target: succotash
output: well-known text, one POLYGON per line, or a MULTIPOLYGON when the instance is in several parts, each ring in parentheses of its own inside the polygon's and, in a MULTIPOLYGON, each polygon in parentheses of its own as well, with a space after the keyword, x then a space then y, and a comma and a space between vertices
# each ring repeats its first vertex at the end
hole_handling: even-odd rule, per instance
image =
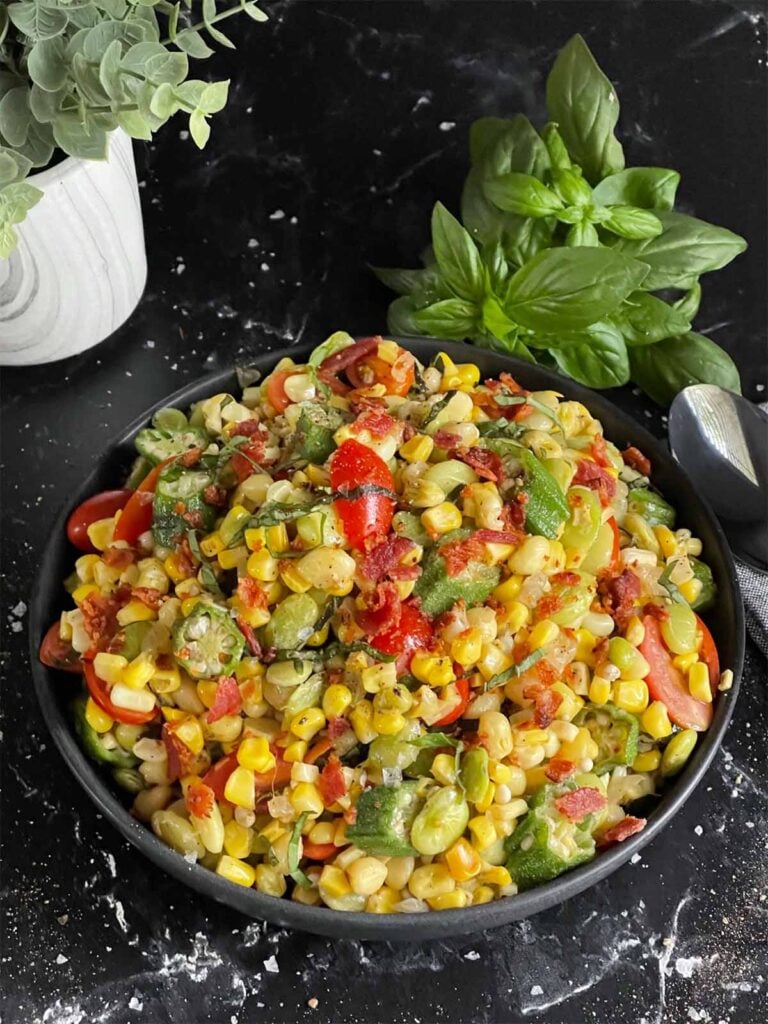
POLYGON ((284 358, 264 381, 236 396, 218 393, 187 410, 163 409, 135 439, 139 456, 125 488, 93 496, 72 514, 67 534, 82 553, 65 585, 75 603, 47 633, 39 653, 44 664, 85 677, 72 709, 83 746, 133 796, 132 812, 179 854, 246 888, 336 910, 390 913, 460 908, 487 902, 542 884, 639 831, 665 780, 680 771, 712 719, 713 696, 730 685, 709 631, 699 615, 716 597, 699 539, 675 523, 675 509, 650 485, 651 465, 635 447, 620 453, 585 407, 550 391, 528 392, 508 374, 481 383, 478 367, 440 355, 426 368, 395 342, 378 337, 356 341, 339 331, 316 349, 305 366, 284 358))

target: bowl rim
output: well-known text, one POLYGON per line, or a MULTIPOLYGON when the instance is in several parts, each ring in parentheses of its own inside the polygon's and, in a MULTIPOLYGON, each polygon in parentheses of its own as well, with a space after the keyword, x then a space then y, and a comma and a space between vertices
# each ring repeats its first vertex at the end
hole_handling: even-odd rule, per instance
MULTIPOLYGON (((200 893, 258 920, 323 935, 392 941, 413 941, 462 935, 501 926, 555 906, 605 879, 655 838, 681 808, 701 780, 719 748, 732 714, 741 681, 744 653, 744 613, 734 562, 722 529, 707 503, 699 498, 700 513, 715 538, 725 571, 734 621, 729 625, 734 651, 732 688, 718 695, 713 721, 684 770, 661 798, 643 831, 599 854, 595 859, 531 890, 474 907, 425 913, 378 915, 367 912, 339 912, 326 907, 304 905, 236 886, 201 865, 190 863, 156 837, 149 827, 132 818, 96 765, 83 754, 69 719, 59 705, 60 673, 41 665, 37 657, 38 643, 49 623, 43 619, 52 594, 61 582, 52 573, 66 540, 65 527, 69 512, 98 486, 98 478, 129 445, 154 412, 166 406, 194 401, 235 380, 235 365, 189 382, 149 407, 104 445, 91 472, 60 507, 38 565, 35 592, 30 604, 28 638, 34 687, 44 719, 56 745, 73 774, 99 810, 123 836, 166 873, 200 893)), ((661 464, 691 489, 693 484, 662 443, 626 413, 597 392, 557 375, 554 371, 498 353, 432 338, 389 336, 403 344, 466 359, 468 352, 496 362, 495 374, 507 370, 524 381, 527 373, 535 376, 570 399, 582 402, 601 422, 607 413, 656 465, 661 464)), ((267 374, 284 356, 301 360, 315 347, 311 343, 260 354, 246 364, 267 374)))

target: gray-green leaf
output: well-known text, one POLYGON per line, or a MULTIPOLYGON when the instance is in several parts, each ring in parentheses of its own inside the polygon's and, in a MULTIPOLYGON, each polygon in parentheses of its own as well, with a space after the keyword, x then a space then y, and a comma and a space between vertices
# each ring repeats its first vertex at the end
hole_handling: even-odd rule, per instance
POLYGON ((63 10, 47 6, 34 0, 28 2, 14 3, 6 5, 9 18, 19 31, 35 42, 42 40, 56 37, 63 32, 67 24, 67 15, 63 10))
POLYGON ((432 239, 436 261, 442 278, 451 291, 461 299, 478 300, 482 297, 485 285, 482 262, 476 245, 471 236, 460 223, 439 201, 434 207, 432 219, 432 239))
POLYGON ((617 204, 629 205, 648 209, 671 210, 674 205, 676 192, 680 179, 679 173, 670 169, 651 167, 632 167, 606 177, 594 188, 594 200, 596 204, 607 206, 617 204))
POLYGON ((619 116, 619 102, 612 84, 600 69, 582 36, 576 34, 559 54, 547 80, 546 95, 550 119, 556 123, 574 161, 581 166, 587 179, 594 184, 606 176, 622 170, 624 166, 624 157, 621 145, 613 133, 619 116))
POLYGON ((63 87, 67 79, 67 66, 64 55, 65 49, 64 41, 59 37, 40 40, 34 45, 28 56, 27 66, 31 80, 42 89, 48 92, 55 92, 63 87))
POLYGON ((27 86, 20 86, 7 91, 0 101, 0 133, 11 147, 21 147, 26 141, 29 129, 31 113, 29 107, 27 86))
POLYGON ((632 349, 630 356, 632 377, 644 391, 660 405, 668 405, 682 389, 692 384, 703 383, 714 384, 741 394, 740 379, 738 369, 728 354, 707 337, 694 332, 690 332, 678 338, 670 338, 653 345, 632 349))
POLYGON ((108 138, 105 130, 92 126, 88 129, 82 125, 77 115, 71 114, 65 114, 57 118, 53 125, 53 132, 56 145, 69 154, 83 159, 102 160, 107 159, 108 147, 108 138))

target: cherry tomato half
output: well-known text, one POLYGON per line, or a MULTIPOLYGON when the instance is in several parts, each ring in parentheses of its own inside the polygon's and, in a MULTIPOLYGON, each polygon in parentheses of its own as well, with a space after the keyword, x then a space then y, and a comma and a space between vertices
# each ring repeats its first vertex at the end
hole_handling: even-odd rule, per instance
POLYGON ((274 372, 268 379, 266 383, 267 389, 267 397, 270 403, 275 409, 277 413, 281 413, 291 404, 291 400, 287 395, 284 388, 285 381, 291 376, 301 371, 297 369, 293 369, 274 372))
POLYGON ((58 620, 47 631, 41 643, 39 651, 39 660, 48 667, 72 673, 82 674, 82 663, 80 657, 68 641, 62 640, 59 634, 60 626, 58 620))
POLYGON ((401 349, 394 363, 390 363, 376 355, 371 355, 347 368, 347 375, 354 388, 365 388, 377 384, 383 384, 388 394, 402 396, 406 396, 413 385, 415 377, 415 357, 410 353, 401 349))
POLYGON ((433 627, 428 617, 414 604, 408 602, 403 604, 400 621, 397 626, 391 627, 371 639, 370 644, 383 653, 398 656, 397 666, 399 671, 406 671, 415 652, 428 647, 433 639, 433 627))
POLYGON ((662 701, 666 706, 671 720, 680 727, 703 731, 707 729, 711 723, 713 715, 712 704, 699 701, 690 694, 685 677, 672 663, 672 658, 664 644, 657 619, 651 615, 644 615, 643 622, 645 633, 644 638, 638 649, 650 666, 650 671, 646 679, 652 699, 662 701))
POLYGON ((434 723, 436 726, 441 727, 452 724, 460 718, 464 713, 469 703, 470 689, 469 678, 462 677, 457 679, 454 685, 458 691, 461 700, 458 706, 441 719, 434 723))
POLYGON ((129 498, 116 525, 113 537, 115 541, 122 540, 133 546, 141 535, 151 528, 154 492, 162 469, 173 459, 169 459, 160 463, 152 469, 135 491, 131 493, 129 498))
POLYGON ((319 861, 325 860, 334 855, 340 849, 333 843, 312 843, 304 840, 303 845, 302 856, 309 859, 319 861))
MULTIPOLYGON (((349 492, 362 487, 377 487, 393 492, 394 484, 392 474, 384 461, 370 448, 351 438, 343 442, 332 456, 330 470, 333 491, 349 492)), ((390 526, 396 502, 385 494, 372 492, 353 498, 339 498, 334 501, 334 508, 341 519, 347 540, 353 548, 364 549, 366 540, 387 534, 390 526)))
POLYGON ((711 690, 712 688, 713 695, 720 681, 720 667, 719 656, 716 645, 709 629, 700 617, 696 614, 698 628, 702 635, 702 640, 699 652, 699 657, 707 666, 709 671, 711 690))
POLYGON ((152 720, 157 715, 157 708, 151 712, 139 712, 118 707, 112 703, 109 697, 109 691, 106 682, 97 675, 92 662, 85 660, 83 664, 83 672, 90 695, 96 704, 109 716, 119 722, 130 725, 144 724, 152 720))
POLYGON ((114 515, 116 511, 124 508, 134 493, 130 490, 123 489, 100 492, 92 496, 79 505, 71 514, 67 522, 67 537, 74 546, 83 552, 92 553, 96 551, 89 538, 87 531, 89 526, 98 520, 108 518, 114 515))

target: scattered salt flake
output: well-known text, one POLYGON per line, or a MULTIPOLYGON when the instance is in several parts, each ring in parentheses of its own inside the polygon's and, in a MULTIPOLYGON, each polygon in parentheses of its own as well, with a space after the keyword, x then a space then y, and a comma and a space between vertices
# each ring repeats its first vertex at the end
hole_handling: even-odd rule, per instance
POLYGON ((750 829, 754 829, 756 824, 752 821, 745 821, 745 826, 750 829))
POLYGON ((19 601, 15 607, 11 610, 11 614, 17 617, 21 617, 25 614, 27 610, 27 606, 25 602, 19 601))
POLYGON ((250 238, 247 244, 249 249, 253 249, 259 246, 259 241, 255 238, 250 238))
POLYGON ((56 958, 56 964, 61 965, 67 963, 69 958, 62 954, 58 954, 56 958))
POLYGON ((183 855, 186 862, 190 864, 197 864, 197 854, 194 852, 188 852, 183 855))
POLYGON ((471 961, 476 961, 480 959, 480 955, 476 950, 472 950, 465 954, 464 958, 471 961))
POLYGON ((765 384, 759 383, 757 384, 756 385, 756 389, 758 392, 762 392, 765 390, 766 386, 765 384))
POLYGON ((188 140, 189 136, 189 131, 185 130, 180 130, 179 135, 180 140, 184 141, 188 140))
POLYGON ((183 274, 187 266, 183 263, 178 263, 176 267, 176 271, 177 275, 179 275, 183 274))
POLYGON ((260 269, 264 272, 269 271, 270 267, 269 263, 263 262, 260 265, 260 269))
POLYGON ((307 1003, 308 1007, 312 1009, 316 1009, 319 1004, 319 1000, 315 997, 311 997, 307 1003))
POLYGON ((143 1008, 143 1001, 134 994, 129 1001, 128 1008, 132 1010, 141 1011, 143 1008))
POLYGON ((23 624, 17 620, 11 621, 11 631, 15 633, 20 633, 23 629, 23 624))
POLYGON ((279 973, 279 968, 278 963, 275 956, 273 955, 267 959, 263 962, 265 970, 269 973, 279 973))
POLYGON ((694 956, 688 958, 680 957, 675 960, 675 971, 682 977, 687 978, 691 978, 695 970, 701 966, 703 962, 701 957, 694 956))
POLYGON ((456 122, 448 121, 444 121, 439 123, 439 129, 444 132, 452 131, 456 126, 456 122))
POLYGON ((155 346, 155 341, 150 339, 145 341, 144 346, 145 348, 149 349, 153 349, 155 346))
POLYGON ((69 914, 63 914, 56 919, 61 926, 66 925, 69 919, 69 914))
POLYGON ((697 836, 699 836, 703 835, 703 827, 700 825, 698 825, 694 827, 694 831, 697 836))
POLYGON ((630 864, 634 865, 640 862, 642 858, 640 854, 639 853, 635 853, 631 858, 630 860, 630 864))
POLYGON ((284 219, 286 215, 282 209, 276 209, 273 213, 269 215, 269 220, 274 221, 278 221, 284 219))
POLYGON ((543 994, 543 988, 537 984, 531 987, 530 994, 533 996, 539 996, 543 994))

